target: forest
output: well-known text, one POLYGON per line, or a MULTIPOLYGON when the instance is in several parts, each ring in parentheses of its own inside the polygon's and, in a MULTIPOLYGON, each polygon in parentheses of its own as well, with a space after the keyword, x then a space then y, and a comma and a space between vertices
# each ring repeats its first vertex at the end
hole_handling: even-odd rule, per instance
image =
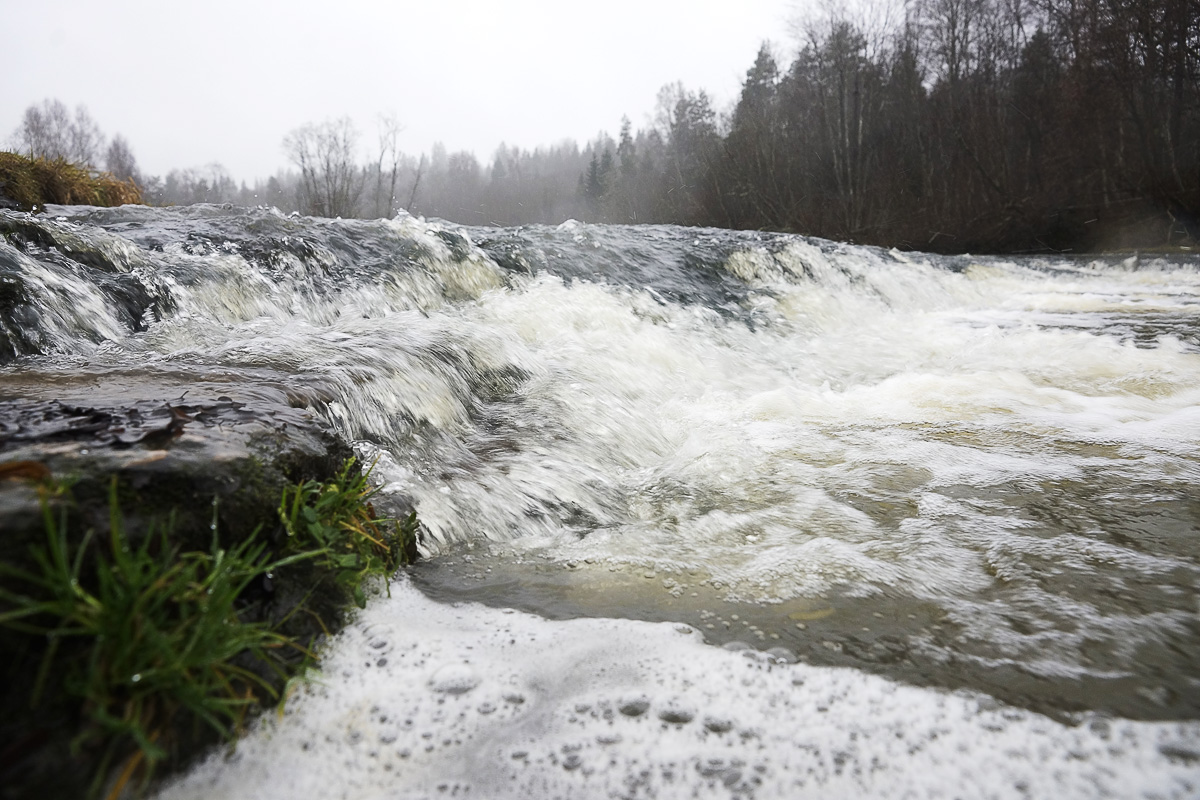
POLYGON ((30 107, 12 140, 13 151, 89 165, 135 181, 150 204, 224 202, 328 216, 388 217, 398 209, 470 225, 554 224, 569 219, 610 223, 657 223, 789 231, 845 241, 938 252, 1038 252, 1193 246, 1200 238, 1200 0, 918 0, 910 3, 826 10, 797 23, 788 58, 764 43, 731 107, 719 108, 706 91, 673 84, 660 89, 655 116, 639 129, 622 118, 615 138, 604 131, 582 145, 570 140, 529 150, 500 144, 488 162, 435 145, 429 154, 403 154, 397 145, 401 122, 382 117, 367 141, 349 118, 313 123, 290 132, 281 142, 292 168, 252 185, 239 184, 218 164, 143 176, 124 137, 105 138, 82 106, 73 115, 57 100, 30 107))

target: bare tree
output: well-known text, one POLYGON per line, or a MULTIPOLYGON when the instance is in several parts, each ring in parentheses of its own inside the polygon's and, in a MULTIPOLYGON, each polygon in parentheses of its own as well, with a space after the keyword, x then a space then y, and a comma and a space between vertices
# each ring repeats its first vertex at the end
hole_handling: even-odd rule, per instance
POLYGON ((56 99, 45 99, 40 107, 32 104, 25 111, 21 123, 14 133, 13 140, 17 149, 34 157, 50 159, 63 159, 75 164, 94 168, 99 164, 105 138, 98 125, 83 105, 77 106, 73 118, 64 103, 56 99))
POLYGON ((135 158, 127 141, 120 133, 113 137, 105 153, 105 169, 120 180, 132 180, 137 184, 143 183, 135 158))
POLYGON ((200 167, 171 170, 164 179, 151 178, 146 181, 145 197, 152 203, 158 205, 185 205, 197 203, 217 203, 234 202, 239 199, 237 184, 223 165, 214 162, 200 167))
POLYGON ((411 213, 415 213, 415 207, 418 190, 421 182, 422 177, 427 165, 427 161, 426 156, 422 153, 416 169, 408 203, 406 208, 411 213))
POLYGON ((379 118, 378 141, 378 158, 374 168, 375 176, 374 199, 374 216, 379 217, 391 217, 396 208, 396 191, 403 155, 398 148, 398 137, 403 127, 394 115, 383 115, 379 118))
POLYGON ((334 217, 351 217, 355 215, 363 186, 363 174, 355 162, 358 133, 348 116, 318 124, 308 124, 294 130, 283 139, 285 155, 301 170, 301 205, 307 213, 317 216, 334 217))

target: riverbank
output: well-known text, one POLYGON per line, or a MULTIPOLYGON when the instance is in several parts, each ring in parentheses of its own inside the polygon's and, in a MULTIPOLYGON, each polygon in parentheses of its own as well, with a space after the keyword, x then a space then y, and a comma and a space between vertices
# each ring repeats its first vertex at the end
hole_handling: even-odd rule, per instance
POLYGON ((288 685, 314 663, 320 642, 346 622, 347 610, 363 603, 374 585, 415 556, 415 515, 398 521, 379 519, 366 478, 349 447, 312 414, 292 407, 281 389, 241 379, 236 386, 106 371, 64 381, 28 370, 13 374, 0 393, 0 527, 5 533, 0 600, 0 640, 7 657, 0 729, 0 797, 105 795, 126 785, 139 787, 186 764, 207 747, 235 735, 256 710, 282 702, 288 685))

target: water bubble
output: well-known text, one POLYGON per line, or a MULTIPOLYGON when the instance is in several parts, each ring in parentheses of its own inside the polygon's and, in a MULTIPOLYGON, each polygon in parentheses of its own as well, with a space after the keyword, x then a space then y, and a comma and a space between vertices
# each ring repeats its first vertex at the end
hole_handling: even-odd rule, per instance
POLYGON ((467 664, 448 664, 437 671, 429 683, 431 689, 436 692, 452 695, 459 695, 469 692, 479 684, 480 680, 476 673, 467 664))
POLYGON ((710 731, 716 733, 725 733, 731 730, 733 726, 732 721, 723 718, 711 717, 706 717, 703 723, 705 728, 710 731))
POLYGON ((1169 743, 1161 743, 1158 747, 1159 752, 1170 760, 1189 765, 1200 762, 1200 751, 1195 746, 1185 743, 1169 743))
POLYGON ((642 715, 649 709, 650 703, 648 699, 644 698, 636 698, 623 702, 618 708, 619 712, 630 717, 636 717, 642 715))
POLYGON ((792 664, 797 662, 797 657, 790 649, 783 647, 773 647, 766 652, 775 662, 782 663, 792 664))
POLYGON ((694 718, 694 712, 686 709, 676 708, 668 708, 659 713, 659 719, 670 724, 685 724, 691 722, 694 718))

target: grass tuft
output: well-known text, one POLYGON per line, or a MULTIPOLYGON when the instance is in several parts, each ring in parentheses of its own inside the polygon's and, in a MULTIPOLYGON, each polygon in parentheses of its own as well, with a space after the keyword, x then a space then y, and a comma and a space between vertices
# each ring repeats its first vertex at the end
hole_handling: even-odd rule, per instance
POLYGON ((326 483, 311 481, 289 487, 284 491, 278 511, 288 536, 287 552, 295 554, 317 551, 316 565, 331 571, 338 583, 348 590, 360 608, 365 606, 364 582, 376 575, 387 579, 401 566, 415 559, 417 520, 415 511, 403 520, 377 518, 370 499, 379 491, 370 487, 369 477, 373 467, 364 473, 354 468, 355 458, 346 461, 333 480, 326 483))
POLYGON ((240 731, 253 707, 279 699, 278 687, 286 687, 313 662, 313 655, 295 639, 279 631, 279 623, 244 621, 238 612, 248 613, 247 596, 271 574, 303 560, 321 581, 331 578, 361 606, 365 604, 364 581, 378 575, 386 579, 415 552, 416 514, 401 522, 376 518, 368 499, 375 493, 350 458, 330 482, 309 481, 286 488, 279 509, 289 537, 274 556, 258 530, 226 549, 219 544, 214 511, 212 544, 207 551, 181 552, 170 543, 170 526, 159 526, 133 544, 125 533, 115 477, 109 487, 109 534, 102 544, 90 529, 73 549, 68 540, 65 504, 56 518, 50 501, 64 492, 48 481, 39 488, 46 539, 24 567, 0 560, 0 626, 25 637, 39 651, 30 707, 66 698, 78 710, 79 727, 70 748, 92 765, 90 795, 115 798, 129 787, 141 792, 163 764, 178 766, 180 753, 215 738, 229 740, 240 731))
POLYGON ((30 702, 36 707, 51 680, 61 681, 60 689, 82 703, 84 725, 72 743, 72 750, 93 749, 100 754, 91 793, 96 794, 111 767, 125 760, 113 796, 138 772, 145 781, 169 754, 174 732, 200 722, 226 738, 242 725, 247 710, 262 695, 275 696, 267 680, 234 661, 248 655, 257 663, 274 665, 271 651, 290 643, 263 625, 239 621, 235 601, 252 580, 281 563, 267 564, 263 544, 251 538, 226 551, 214 539, 210 552, 179 553, 169 545, 166 531, 147 535, 139 546, 131 547, 124 534, 114 479, 110 492, 110 528, 107 546, 94 554, 92 570, 82 569, 93 536, 89 533, 74 554, 68 549, 64 517, 56 521, 46 502, 42 503, 48 544, 34 550, 37 570, 23 570, 0 562, 0 574, 6 579, 0 597, 10 609, 0 614, 0 624, 44 638, 47 642, 30 702), (58 659, 60 648, 74 657, 58 659))
POLYGON ((71 205, 115 206, 126 204, 139 204, 143 202, 141 191, 132 180, 122 181, 108 173, 92 171, 59 159, 30 158, 17 153, 0 151, 0 197, 12 201, 20 210, 29 211, 49 203, 71 205))

